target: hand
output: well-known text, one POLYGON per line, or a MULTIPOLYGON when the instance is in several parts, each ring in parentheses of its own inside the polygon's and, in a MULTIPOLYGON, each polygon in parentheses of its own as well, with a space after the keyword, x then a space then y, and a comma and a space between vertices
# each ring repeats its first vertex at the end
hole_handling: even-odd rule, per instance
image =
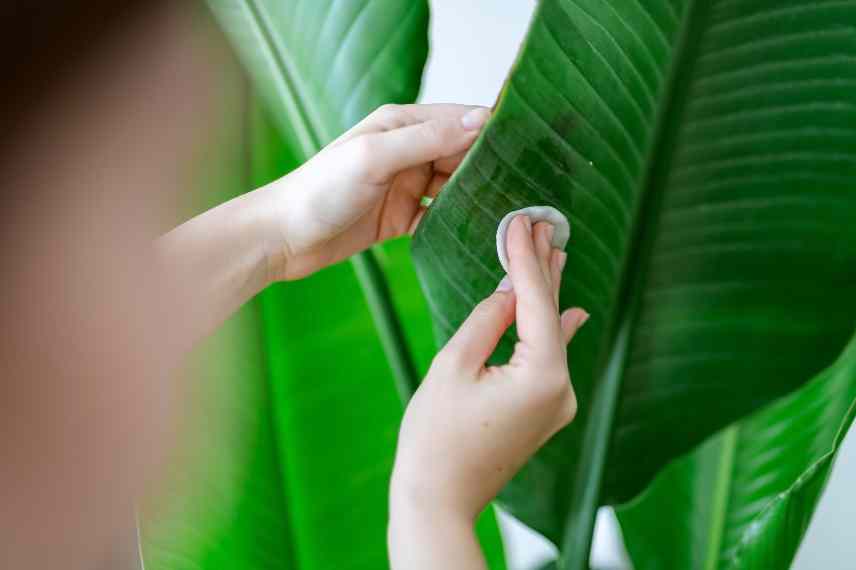
POLYGON ((566 253, 551 248, 552 226, 541 222, 532 229, 528 216, 517 216, 510 226, 507 240, 511 273, 491 296, 479 304, 434 361, 427 376, 407 408, 401 431, 391 490, 390 548, 394 567, 409 568, 431 567, 472 568, 473 564, 455 563, 437 553, 446 550, 450 558, 465 559, 462 553, 478 551, 475 542, 455 543, 463 529, 470 528, 475 518, 528 459, 556 432, 573 420, 578 406, 570 381, 566 359, 566 346, 589 315, 581 309, 570 309, 559 316, 558 293, 566 253), (498 367, 484 367, 502 335, 516 318, 519 340, 509 364, 498 367), (424 533, 446 533, 429 550, 414 550, 414 544, 426 540, 424 533), (399 544, 411 533, 406 546, 399 544))
POLYGON ((435 197, 463 158, 489 116, 486 108, 457 105, 386 105, 377 110, 289 176, 263 189, 268 207, 264 209, 275 219, 276 238, 268 254, 271 280, 299 278, 365 249, 375 243, 414 231, 425 211, 421 203, 422 196, 435 197))
POLYGON ((238 308, 273 281, 299 278, 369 247, 374 243, 414 230, 425 211, 420 198, 436 196, 472 144, 490 113, 486 108, 455 105, 410 105, 406 106, 384 106, 339 138, 295 172, 266 186, 226 202, 191 219, 157 240, 155 247, 161 264, 182 301, 184 336, 193 342, 209 333, 238 308))

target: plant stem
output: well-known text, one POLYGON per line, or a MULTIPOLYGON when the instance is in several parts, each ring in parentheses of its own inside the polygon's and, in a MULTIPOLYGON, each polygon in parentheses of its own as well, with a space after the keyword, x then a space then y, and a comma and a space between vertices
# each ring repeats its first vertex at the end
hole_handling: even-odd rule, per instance
POLYGON ((351 262, 360 283, 390 367, 392 371, 398 391, 403 403, 407 403, 419 385, 419 375, 407 342, 402 325, 392 301, 392 296, 388 281, 375 253, 370 249, 351 258, 351 262))
POLYGON ((578 464, 579 473, 573 491, 560 552, 561 556, 558 567, 563 570, 580 570, 588 568, 594 525, 599 504, 600 494, 610 440, 630 335, 629 323, 625 322, 618 334, 612 355, 601 383, 592 396, 591 409, 585 429, 586 435, 578 464))

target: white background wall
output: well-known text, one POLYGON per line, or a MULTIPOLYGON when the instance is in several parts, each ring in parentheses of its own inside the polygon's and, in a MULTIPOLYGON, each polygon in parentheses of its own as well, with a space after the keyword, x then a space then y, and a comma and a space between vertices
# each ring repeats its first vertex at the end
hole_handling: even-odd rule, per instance
MULTIPOLYGON (((492 105, 512 63, 534 7, 534 0, 432 0, 432 52, 425 78, 422 98, 423 102, 451 102, 492 105)), ((793 567, 797 570, 844 570, 856 567, 856 448, 856 436, 851 434, 845 444, 826 493, 793 567)), ((508 551, 510 570, 528 570, 555 555, 554 548, 511 517, 504 516, 501 521, 508 551)), ((610 511, 602 511, 595 539, 593 562, 600 568, 619 568, 623 563, 623 552, 614 518, 610 511)))

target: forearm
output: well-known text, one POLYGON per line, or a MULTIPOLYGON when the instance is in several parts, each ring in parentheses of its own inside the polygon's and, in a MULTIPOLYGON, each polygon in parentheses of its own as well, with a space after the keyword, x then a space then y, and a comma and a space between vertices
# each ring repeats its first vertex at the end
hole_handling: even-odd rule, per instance
POLYGON ((176 326, 184 327, 183 334, 191 344, 211 332, 241 306, 268 285, 271 279, 270 252, 275 248, 276 226, 267 220, 271 216, 265 188, 235 198, 192 219, 159 238, 155 245, 167 278, 180 302, 181 314, 176 316, 176 326))
MULTIPOLYGON (((446 512, 393 494, 391 499, 388 537, 390 561, 392 570, 434 570, 440 568, 451 570, 486 570, 486 564, 474 531, 474 520, 470 517, 452 512, 446 512)), ((430 504, 430 499, 424 502, 430 504)))

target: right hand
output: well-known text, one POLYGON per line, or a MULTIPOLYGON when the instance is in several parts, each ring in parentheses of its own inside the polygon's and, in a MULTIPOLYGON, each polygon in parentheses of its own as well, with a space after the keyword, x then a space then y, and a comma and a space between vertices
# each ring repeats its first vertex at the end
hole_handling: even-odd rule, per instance
POLYGON ((567 369, 566 346, 589 316, 583 309, 575 308, 558 314, 558 294, 566 253, 551 247, 552 225, 541 222, 533 228, 528 216, 517 216, 510 224, 507 245, 511 272, 492 295, 479 304, 449 342, 436 357, 427 376, 409 404, 402 424, 391 492, 392 515, 414 508, 443 517, 473 521, 525 462, 558 430, 573 420, 578 406, 567 369), (505 366, 484 367, 502 335, 516 318, 518 339, 512 358, 505 366))

